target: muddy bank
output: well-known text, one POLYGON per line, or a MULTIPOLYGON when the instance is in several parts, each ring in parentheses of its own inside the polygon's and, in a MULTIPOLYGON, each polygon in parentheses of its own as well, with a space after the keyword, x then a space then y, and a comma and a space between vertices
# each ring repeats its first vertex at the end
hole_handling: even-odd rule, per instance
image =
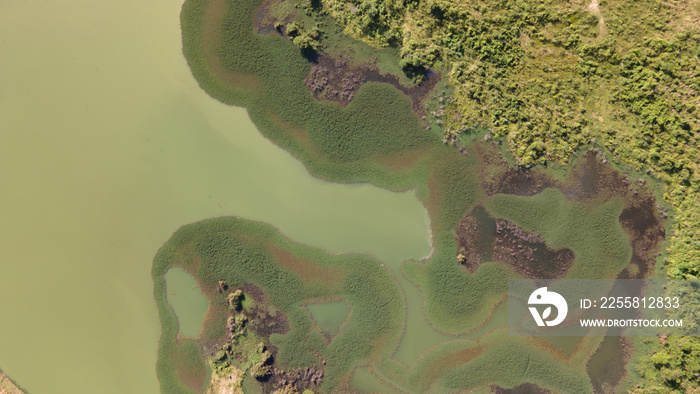
MULTIPOLYGON (((640 198, 652 197, 641 181, 631 182, 626 175, 614 169, 597 149, 593 149, 581 155, 572 168, 565 181, 558 180, 548 173, 541 167, 530 168, 512 167, 500 156, 494 147, 481 143, 478 149, 482 165, 482 169, 480 179, 484 190, 489 197, 499 193, 529 196, 537 194, 548 188, 557 188, 570 199, 585 202, 593 200, 605 200, 618 195, 630 201, 640 198)), ((653 214, 644 216, 650 221, 644 225, 654 226, 653 220, 660 221, 653 214)))
MULTIPOLYGON (((275 346, 267 345, 272 357, 269 362, 270 374, 264 378, 257 379, 264 392, 273 392, 279 390, 294 390, 291 392, 302 392, 308 389, 317 391, 323 381, 324 371, 315 365, 305 368, 299 368, 290 371, 279 368, 276 362, 278 350, 275 346)), ((270 314, 264 292, 258 286, 247 283, 240 287, 246 296, 251 297, 254 301, 255 306, 248 311, 243 311, 249 322, 248 327, 261 337, 265 338, 265 342, 269 343, 269 335, 274 334, 286 334, 289 330, 289 322, 285 314, 279 311, 270 314)))
POLYGON ((633 255, 629 266, 621 273, 620 277, 624 279, 644 278, 649 277, 653 274, 657 257, 660 251, 661 244, 665 237, 665 229, 661 220, 659 220, 655 199, 649 195, 641 196, 637 199, 629 202, 619 217, 620 223, 625 230, 630 236, 632 244, 633 255))
POLYGON ((473 273, 483 263, 493 261, 504 263, 510 267, 519 274, 527 278, 559 278, 564 277, 574 261, 574 254, 570 249, 566 248, 555 250, 549 248, 542 237, 538 234, 525 231, 519 227, 505 220, 492 218, 482 206, 476 206, 460 223, 457 230, 458 250, 458 261, 473 273))
POLYGON ((264 292, 254 284, 246 283, 234 289, 228 287, 224 281, 220 281, 218 287, 227 304, 226 334, 224 341, 220 340, 213 346, 209 346, 207 357, 215 364, 211 387, 240 387, 240 377, 247 373, 251 374, 260 386, 263 392, 274 392, 281 390, 288 392, 301 392, 308 389, 317 391, 322 383, 324 375, 323 367, 313 366, 291 370, 284 370, 276 363, 279 349, 271 344, 269 340, 271 334, 285 334, 290 330, 289 323, 286 315, 279 311, 272 312, 264 292), (243 365, 250 363, 251 357, 259 358, 257 362, 244 371, 226 359, 235 360, 243 365), (248 302, 252 300, 252 306, 244 307, 248 302), (251 346, 256 347, 258 350, 251 350, 251 346))
MULTIPOLYGON (((258 287, 250 283, 245 283, 240 288, 245 296, 253 298, 254 305, 251 309, 242 311, 250 323, 248 327, 262 337, 268 338, 272 334, 284 334, 288 332, 290 328, 287 316, 282 311, 276 311, 272 315, 267 307, 268 303, 264 292, 258 287)), ((272 353, 276 355, 276 349, 272 353)))
POLYGON ((400 83, 399 78, 394 75, 381 73, 375 64, 369 63, 358 66, 351 66, 348 58, 342 55, 336 58, 329 55, 321 53, 314 58, 312 67, 305 81, 307 87, 317 100, 338 102, 341 106, 347 106, 361 86, 367 82, 377 82, 390 84, 403 93, 412 100, 413 111, 418 114, 425 114, 425 109, 422 104, 440 79, 440 74, 429 73, 424 81, 418 85, 410 86, 405 86, 400 83))
MULTIPOLYGON (((642 179, 632 179, 611 167, 597 149, 589 151, 576 162, 565 180, 558 180, 540 168, 527 169, 510 167, 491 146, 480 144, 478 148, 481 160, 480 178, 484 192, 489 197, 500 193, 530 196, 537 194, 548 188, 557 188, 569 198, 583 203, 598 204, 615 197, 623 198, 624 207, 619 217, 619 224, 629 236, 633 254, 626 268, 619 274, 619 278, 647 278, 653 275, 656 261, 665 235, 664 219, 666 215, 658 209, 656 201, 642 179)), ((499 222, 490 217, 482 208, 478 207, 464 218, 457 228, 458 258, 472 272, 486 259, 503 262, 526 278, 562 278, 576 257, 567 249, 552 251, 538 234, 530 234, 505 221, 499 222)), ((623 337, 607 337, 586 365, 596 393, 612 392, 625 375, 632 347, 623 337)), ((547 392, 534 385, 522 385, 510 390, 495 388, 498 393, 547 392)))
POLYGON ((314 392, 320 392, 320 386, 323 382, 324 372, 322 368, 313 365, 310 367, 300 368, 290 371, 286 371, 273 366, 271 374, 267 381, 261 383, 264 392, 273 392, 277 390, 291 390, 285 392, 296 392, 300 393, 310 389, 314 392))
POLYGON ((625 375, 626 371, 626 366, 630 358, 631 349, 631 345, 628 339, 624 337, 608 336, 603 341, 597 350, 590 359, 587 365, 587 370, 596 393, 602 393, 600 394, 615 392, 616 387, 625 375), (611 360, 621 360, 623 362, 611 362, 611 360))
MULTIPOLYGON (((556 179, 541 168, 526 169, 510 167, 497 152, 495 147, 480 143, 478 149, 481 161, 480 180, 485 194, 490 197, 500 193, 527 196, 538 194, 547 188, 557 188, 569 198, 585 203, 600 203, 614 197, 622 197, 625 205, 619 219, 620 224, 630 237, 633 255, 628 267, 620 274, 621 278, 645 278, 651 275, 665 235, 664 220, 665 214, 659 211, 654 197, 646 187, 643 180, 631 180, 624 174, 614 169, 596 148, 583 155, 572 168, 568 177, 563 181, 556 179)), ((497 259, 492 253, 491 258, 513 266, 513 259, 520 260, 519 267, 514 269, 526 277, 537 274, 541 278, 559 278, 565 274, 574 256, 570 251, 551 251, 537 234, 525 234, 508 223, 503 223, 506 229, 513 229, 514 234, 497 244, 503 248, 497 259), (532 246, 533 240, 537 246, 532 246)), ((464 218, 457 229, 460 253, 475 254, 481 258, 484 240, 474 241, 477 236, 468 234, 476 230, 484 238, 484 226, 492 226, 484 214, 471 213, 464 218)), ((491 237, 498 237, 497 233, 492 232, 491 237)), ((478 263, 479 259, 473 258, 478 263)))

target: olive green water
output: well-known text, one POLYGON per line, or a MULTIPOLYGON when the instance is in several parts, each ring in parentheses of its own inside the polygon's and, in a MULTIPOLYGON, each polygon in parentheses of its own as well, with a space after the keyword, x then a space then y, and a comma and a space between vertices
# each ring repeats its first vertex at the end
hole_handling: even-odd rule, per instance
POLYGON ((167 297, 168 302, 175 312, 177 316, 179 331, 183 336, 194 338, 198 336, 201 330, 203 320, 208 308, 208 300, 201 292, 194 278, 188 272, 176 267, 171 269, 165 274, 167 297))
POLYGON ((209 98, 195 83, 182 57, 179 22, 180 1, 28 0, 0 1, 0 169, 0 328, 0 367, 31 393, 153 393, 159 391, 155 371, 158 324, 150 274, 151 261, 158 248, 180 225, 213 216, 234 214, 271 223, 296 240, 336 251, 369 251, 390 262, 429 253, 424 210, 412 193, 395 194, 367 185, 337 185, 311 178, 300 163, 259 135, 243 109, 226 107, 209 98))
POLYGON ((348 316, 349 309, 346 303, 341 301, 333 302, 309 304, 306 307, 313 319, 316 325, 323 331, 332 335, 336 334, 340 329, 343 323, 348 316))

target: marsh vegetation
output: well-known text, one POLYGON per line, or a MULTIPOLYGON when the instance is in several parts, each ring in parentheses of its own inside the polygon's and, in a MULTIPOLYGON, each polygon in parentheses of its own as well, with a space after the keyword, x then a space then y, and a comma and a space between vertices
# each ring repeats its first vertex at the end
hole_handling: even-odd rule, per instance
MULTIPOLYGON (((534 338, 507 337, 501 317, 507 280, 528 275, 579 278, 653 275, 664 232, 663 214, 658 211, 653 194, 628 169, 625 174, 612 167, 600 150, 579 156, 569 168, 554 172, 540 168, 513 167, 513 161, 531 165, 516 154, 509 164, 500 141, 486 138, 479 142, 470 138, 458 140, 459 149, 441 143, 442 133, 425 129, 429 117, 421 118, 414 101, 392 83, 364 80, 339 100, 327 100, 329 92, 309 86, 309 78, 324 78, 286 33, 252 29, 261 4, 254 0, 233 2, 188 0, 183 6, 182 19, 184 52, 195 77, 207 92, 224 103, 246 106, 261 133, 299 158, 313 175, 337 182, 369 182, 391 190, 415 188, 431 219, 433 254, 423 261, 406 261, 394 272, 373 256, 350 253, 335 255, 290 241, 268 225, 235 218, 218 218, 182 227, 160 250, 154 262, 153 273, 163 326, 158 370, 162 388, 185 390, 173 371, 172 348, 177 344, 172 313, 161 301, 159 279, 168 268, 176 264, 194 275, 207 295, 213 312, 207 319, 200 342, 219 345, 216 353, 202 344, 200 359, 237 360, 231 364, 253 378, 259 374, 242 358, 237 359, 230 335, 245 326, 247 330, 261 329, 266 323, 227 319, 245 314, 227 303, 225 295, 215 292, 220 280, 235 290, 251 283, 263 293, 267 307, 285 315, 289 331, 269 333, 253 340, 270 350, 275 367, 286 371, 322 368, 324 377, 317 387, 324 392, 350 388, 352 377, 371 375, 375 383, 400 391, 451 391, 488 387, 535 387, 556 392, 591 392, 595 390, 588 361, 602 343, 581 338, 562 343, 534 338), (407 305, 395 275, 403 275, 422 291, 425 317, 433 327, 451 338, 426 350, 411 366, 393 358, 404 334, 407 305), (476 209, 504 233, 505 248, 494 247, 466 269, 470 257, 462 255, 468 239, 460 240, 460 228, 476 209), (326 336, 309 305, 343 299, 351 313, 333 337, 326 336), (204 40, 204 25, 219 27, 204 40), (217 18, 209 17, 208 7, 221 7, 217 18), (512 256, 512 249, 524 249, 523 256, 512 256), (645 220, 633 220, 642 212, 645 220), (220 77, 222 70, 232 79, 220 77)), ((444 117, 451 107, 436 95, 419 100, 418 109, 438 103, 444 117)), ((394 44, 397 31, 389 29, 369 40, 374 44, 394 44)), ((484 230, 482 246, 498 244, 498 236, 484 230)), ((499 66, 513 67, 518 58, 499 57, 499 66)), ((481 126, 470 129, 481 137, 490 130, 481 126)), ((283 19, 289 24, 297 11, 287 10, 283 19)), ((493 36, 491 41, 508 42, 507 37, 493 36)), ((624 389, 617 377, 610 387, 624 389)), ((396 13, 381 23, 391 24, 396 13)))

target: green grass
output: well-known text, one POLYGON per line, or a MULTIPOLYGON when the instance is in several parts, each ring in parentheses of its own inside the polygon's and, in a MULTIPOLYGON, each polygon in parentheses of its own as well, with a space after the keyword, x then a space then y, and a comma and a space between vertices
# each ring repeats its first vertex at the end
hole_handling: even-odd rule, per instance
POLYGON ((487 352, 478 358, 462 367, 458 367, 448 373, 442 383, 447 390, 454 391, 464 387, 474 387, 486 384, 497 384, 502 387, 511 388, 525 382, 535 383, 542 387, 556 392, 579 393, 592 393, 590 382, 585 373, 562 362, 546 352, 526 345, 510 339, 490 344, 487 352), (499 371, 498 375, 494 374, 495 369, 499 371))

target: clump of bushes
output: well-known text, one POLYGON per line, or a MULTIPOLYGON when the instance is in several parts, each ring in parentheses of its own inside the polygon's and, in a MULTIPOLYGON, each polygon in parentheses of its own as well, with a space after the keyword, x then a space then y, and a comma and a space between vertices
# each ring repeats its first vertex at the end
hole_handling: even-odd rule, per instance
POLYGON ((237 311, 241 309, 244 296, 243 292, 239 289, 236 290, 228 294, 226 301, 230 308, 237 311))
POLYGON ((322 32, 318 27, 314 27, 310 30, 306 30, 299 24, 292 22, 286 25, 286 34, 292 39, 294 44, 298 47, 305 53, 312 53, 320 50, 322 46, 321 44, 322 32))

